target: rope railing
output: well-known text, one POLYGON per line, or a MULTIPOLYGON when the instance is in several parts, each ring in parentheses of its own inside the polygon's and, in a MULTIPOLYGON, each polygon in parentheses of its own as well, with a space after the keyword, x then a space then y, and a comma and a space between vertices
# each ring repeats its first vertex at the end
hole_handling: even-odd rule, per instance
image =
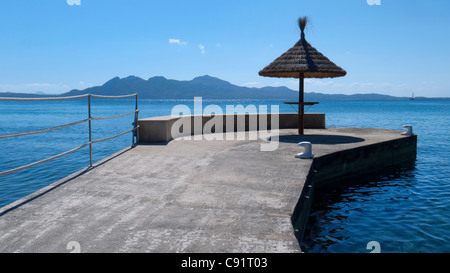
POLYGON ((83 95, 66 97, 53 97, 35 98, 25 98, 7 97, 0 97, 0 100, 5 101, 42 101, 61 100, 68 100, 81 98, 90 96, 88 95, 90 94, 87 94, 83 95))
POLYGON ((139 112, 139 109, 136 110, 125 114, 123 114, 114 116, 102 117, 92 117, 91 120, 97 120, 108 119, 117 118, 133 114, 134 113, 139 112))
POLYGON ((0 171, 0 176, 6 175, 30 168, 50 161, 77 151, 88 146, 90 151, 90 167, 92 167, 92 144, 98 143, 122 136, 133 131, 132 142, 132 147, 134 147, 138 141, 138 131, 139 125, 137 124, 139 111, 138 106, 138 95, 134 94, 118 96, 105 96, 101 95, 85 94, 85 95, 66 97, 57 97, 35 98, 18 98, 0 97, 0 101, 38 101, 61 100, 67 100, 88 97, 88 118, 86 119, 68 124, 42 130, 19 133, 3 135, 0 135, 0 139, 30 135, 53 131, 73 126, 87 122, 89 122, 89 142, 76 148, 48 158, 43 160, 39 161, 13 169, 1 172, 0 171), (125 114, 103 117, 91 117, 91 97, 104 98, 122 98, 133 97, 134 95, 136 102, 136 106, 134 111, 125 114), (135 114, 133 125, 134 127, 131 129, 116 135, 102 139, 96 140, 92 140, 92 132, 91 121, 96 120, 109 119, 123 117, 131 114, 135 114))
POLYGON ((108 98, 125 98, 130 97, 137 96, 136 92, 135 94, 122 95, 118 96, 106 96, 104 95, 86 94, 76 96, 62 97, 54 97, 34 98, 27 98, 7 97, 0 97, 0 100, 7 101, 41 101, 62 100, 68 100, 81 98, 86 97, 108 98))
POLYGON ((135 129, 139 128, 139 124, 137 127, 137 128, 134 128, 127 131, 121 133, 114 136, 102 139, 92 141, 89 143, 88 144, 92 143, 92 144, 101 142, 109 140, 115 138, 119 137, 128 133, 137 130, 135 129))
POLYGON ((0 135, 0 139, 5 138, 15 137, 19 136, 23 136, 48 132, 52 131, 69 127, 84 123, 85 122, 89 121, 91 119, 87 119, 64 125, 56 127, 46 129, 35 131, 19 133, 6 135, 0 135))
POLYGON ((88 143, 81 146, 52 157, 39 161, 26 165, 0 173, 0 176, 20 171, 38 165, 45 163, 63 156, 74 152, 79 150, 89 145, 91 143, 88 143))
POLYGON ((123 98, 137 96, 136 92, 135 94, 122 95, 118 96, 109 96, 103 95, 87 94, 87 95, 92 97, 103 98, 123 98))

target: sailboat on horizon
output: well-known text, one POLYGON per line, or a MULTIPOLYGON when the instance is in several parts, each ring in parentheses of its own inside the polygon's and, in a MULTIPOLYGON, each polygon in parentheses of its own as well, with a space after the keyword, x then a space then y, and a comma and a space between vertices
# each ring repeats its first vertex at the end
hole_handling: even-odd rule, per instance
POLYGON ((413 91, 412 93, 412 97, 411 95, 410 100, 415 100, 414 93, 413 91))

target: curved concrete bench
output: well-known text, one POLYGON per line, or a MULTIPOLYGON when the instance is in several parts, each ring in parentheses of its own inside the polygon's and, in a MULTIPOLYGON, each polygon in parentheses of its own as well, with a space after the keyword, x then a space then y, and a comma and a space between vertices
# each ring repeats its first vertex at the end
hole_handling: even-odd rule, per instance
MULTIPOLYGON (((203 129, 208 122, 215 118, 221 119, 223 127, 221 132, 231 132, 261 130, 272 130, 272 120, 278 118, 278 128, 273 129, 293 129, 298 128, 298 113, 281 113, 279 114, 238 114, 230 115, 202 116, 198 115, 180 116, 166 116, 147 118, 138 120, 139 128, 139 143, 169 142, 177 137, 172 135, 172 127, 177 121, 192 125, 187 130, 183 129, 183 134, 179 136, 194 135, 203 133, 203 129), (260 121, 264 124, 268 124, 266 128, 260 127, 260 121), (259 120, 262 118, 266 120, 259 120)), ((304 115, 304 127, 307 129, 325 129, 325 114, 321 113, 312 113, 304 115)), ((217 131, 217 128, 213 128, 212 132, 217 131)))

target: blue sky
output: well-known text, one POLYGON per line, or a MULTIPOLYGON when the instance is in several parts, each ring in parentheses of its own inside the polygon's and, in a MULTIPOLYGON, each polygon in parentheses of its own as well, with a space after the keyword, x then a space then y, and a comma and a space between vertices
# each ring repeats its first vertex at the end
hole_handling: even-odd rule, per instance
POLYGON ((409 97, 413 91, 416 96, 450 97, 450 16, 450 0, 381 0, 381 5, 368 5, 367 0, 174 0, 155 1, 149 0, 81 0, 81 5, 68 5, 67 0, 2 0, 0 7, 0 92, 43 92, 56 94, 102 84, 115 76, 124 77, 133 75, 146 79, 157 76, 180 80, 190 80, 198 76, 209 75, 223 79, 237 85, 255 87, 283 85, 298 91, 298 80, 260 77, 259 71, 295 44, 300 37, 296 18, 306 15, 311 19, 306 31, 306 38, 310 44, 348 72, 346 77, 331 79, 306 79, 305 92, 340 93, 344 94, 363 93, 378 93, 409 97))

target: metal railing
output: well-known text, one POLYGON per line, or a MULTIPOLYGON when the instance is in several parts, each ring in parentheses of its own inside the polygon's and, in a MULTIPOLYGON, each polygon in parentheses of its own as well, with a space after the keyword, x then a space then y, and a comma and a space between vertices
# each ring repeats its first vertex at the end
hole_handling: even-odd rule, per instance
POLYGON ((31 98, 16 98, 0 97, 0 101, 39 101, 62 100, 68 100, 86 97, 88 98, 88 118, 83 120, 64 125, 59 126, 36 131, 3 135, 0 135, 0 139, 30 135, 53 131, 73 126, 87 122, 89 123, 89 142, 71 150, 65 152, 40 161, 39 161, 13 169, 1 172, 0 171, 0 176, 6 175, 30 168, 37 165, 42 164, 77 151, 88 146, 89 146, 90 160, 90 168, 93 164, 92 157, 92 144, 98 143, 122 136, 133 131, 132 142, 132 147, 134 147, 139 140, 138 137, 138 131, 139 127, 138 122, 138 115, 139 111, 138 106, 138 93, 135 94, 116 96, 107 96, 88 94, 76 96, 66 97, 31 98), (135 107, 135 111, 115 116, 99 117, 92 117, 91 112, 91 97, 102 98, 122 98, 133 97, 134 95, 136 102, 135 107), (117 118, 134 114, 133 129, 128 130, 119 134, 110 137, 97 140, 92 140, 92 120, 97 120, 117 118))

